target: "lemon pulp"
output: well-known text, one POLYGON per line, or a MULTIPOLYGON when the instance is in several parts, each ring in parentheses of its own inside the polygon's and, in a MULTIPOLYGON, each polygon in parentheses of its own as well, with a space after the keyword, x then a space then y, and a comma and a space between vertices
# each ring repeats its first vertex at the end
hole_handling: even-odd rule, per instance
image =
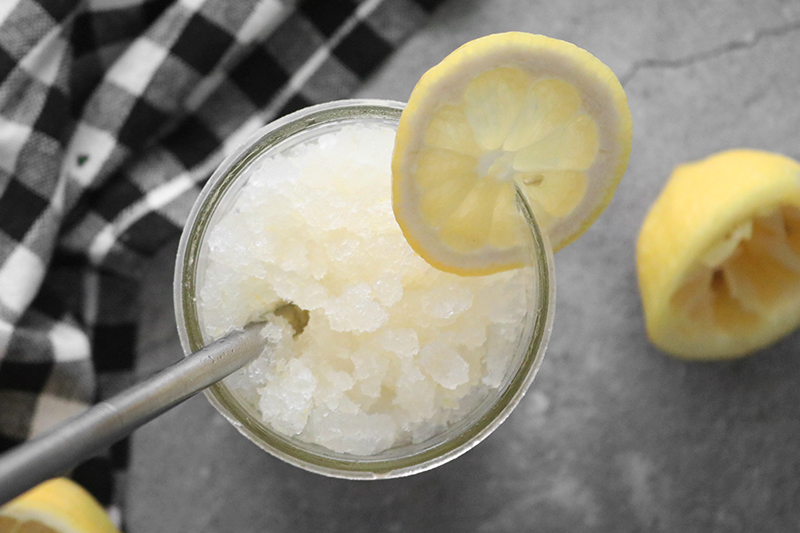
POLYGON ((514 213, 514 187, 520 187, 530 200, 541 225, 547 230, 554 218, 569 213, 583 197, 586 189, 586 170, 594 159, 598 149, 597 130, 594 120, 583 110, 578 92, 572 85, 557 79, 533 80, 520 68, 504 67, 483 73, 467 86, 463 106, 443 105, 433 117, 420 158, 419 185, 422 190, 422 213, 427 223, 438 228, 444 243, 459 251, 475 251, 486 245, 506 249, 521 244, 514 213))

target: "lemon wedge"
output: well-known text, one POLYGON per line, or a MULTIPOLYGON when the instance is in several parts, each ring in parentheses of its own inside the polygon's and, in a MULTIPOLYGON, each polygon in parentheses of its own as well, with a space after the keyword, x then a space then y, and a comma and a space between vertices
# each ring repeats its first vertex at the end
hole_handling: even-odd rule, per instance
POLYGON ((539 35, 513 32, 484 36, 460 47, 427 72, 416 85, 399 121, 392 164, 394 213, 408 243, 435 268, 464 275, 480 275, 516 268, 525 263, 525 249, 516 197, 519 190, 529 202, 537 220, 556 251, 581 235, 606 207, 626 169, 631 147, 631 117, 624 91, 613 72, 590 53, 570 43, 539 35))
POLYGON ((28 491, 0 508, 0 532, 7 533, 120 533, 99 503, 82 487, 66 478, 56 478, 45 482, 28 491))
POLYGON ((662 350, 678 357, 694 359, 722 359, 746 355, 773 343, 800 325, 800 164, 785 156, 756 150, 732 150, 719 153, 701 161, 678 166, 649 212, 640 231, 637 248, 638 276, 648 334, 653 343, 662 350))

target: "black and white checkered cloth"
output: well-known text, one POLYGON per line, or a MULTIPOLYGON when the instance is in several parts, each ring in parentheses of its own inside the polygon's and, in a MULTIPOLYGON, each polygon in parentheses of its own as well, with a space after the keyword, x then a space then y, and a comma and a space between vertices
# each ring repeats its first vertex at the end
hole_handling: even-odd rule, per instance
MULTIPOLYGON (((0 451, 17 444, 129 384, 135 357, 138 274, 148 257, 177 236, 202 185, 227 152, 265 122, 306 105, 346 97, 415 29, 422 25, 439 0, 0 0, 0 451)), ((108 506, 119 500, 112 489, 124 477, 128 446, 124 441, 104 457, 90 460, 73 474, 108 506)))

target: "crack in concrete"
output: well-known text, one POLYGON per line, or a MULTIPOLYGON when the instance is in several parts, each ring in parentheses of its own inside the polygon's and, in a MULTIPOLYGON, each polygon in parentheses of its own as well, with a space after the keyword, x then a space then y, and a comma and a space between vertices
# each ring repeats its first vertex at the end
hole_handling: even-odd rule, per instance
POLYGON ((763 39, 781 37, 794 32, 800 30, 800 19, 792 23, 772 28, 761 29, 749 35, 746 39, 733 41, 723 45, 675 59, 647 59, 634 62, 628 72, 620 77, 620 83, 624 86, 632 80, 639 71, 646 69, 673 68, 680 68, 687 67, 700 62, 720 57, 735 51, 755 48, 763 39))

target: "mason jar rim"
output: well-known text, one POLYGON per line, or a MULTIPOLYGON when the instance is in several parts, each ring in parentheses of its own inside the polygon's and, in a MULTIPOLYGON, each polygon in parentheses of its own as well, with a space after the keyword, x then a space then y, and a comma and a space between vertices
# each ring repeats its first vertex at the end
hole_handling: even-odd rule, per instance
MULTIPOLYGON (((435 445, 417 447, 417 453, 395 457, 374 458, 332 453, 322 448, 300 443, 268 428, 250 412, 221 381, 205 390, 206 398, 238 431, 267 452, 295 466, 324 475, 349 479, 375 479, 405 476, 428 470, 456 458, 478 444, 505 420, 527 391, 541 364, 552 328, 555 300, 555 284, 552 252, 546 236, 540 229, 525 196, 517 194, 518 203, 530 229, 536 292, 536 309, 528 309, 530 338, 515 373, 506 379, 506 386, 487 410, 468 427, 435 445)), ((252 161, 297 135, 330 125, 370 119, 395 125, 405 104, 391 100, 354 99, 331 102, 308 107, 285 116, 262 127, 251 135, 219 165, 202 190, 191 210, 179 242, 173 286, 174 308, 181 346, 186 355, 198 350, 207 342, 200 328, 195 299, 196 277, 206 231, 211 224, 217 208, 243 171, 252 161)))

